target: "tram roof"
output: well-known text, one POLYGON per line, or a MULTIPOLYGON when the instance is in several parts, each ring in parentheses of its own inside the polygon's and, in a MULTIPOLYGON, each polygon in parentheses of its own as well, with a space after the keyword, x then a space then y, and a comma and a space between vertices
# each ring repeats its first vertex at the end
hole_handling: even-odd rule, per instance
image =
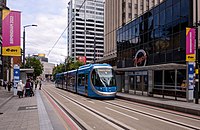
POLYGON ((128 71, 136 71, 151 70, 170 70, 175 69, 173 70, 178 69, 186 69, 186 65, 184 64, 169 63, 169 64, 152 65, 148 66, 136 67, 119 68, 115 69, 117 71, 125 71, 123 72, 128 71))

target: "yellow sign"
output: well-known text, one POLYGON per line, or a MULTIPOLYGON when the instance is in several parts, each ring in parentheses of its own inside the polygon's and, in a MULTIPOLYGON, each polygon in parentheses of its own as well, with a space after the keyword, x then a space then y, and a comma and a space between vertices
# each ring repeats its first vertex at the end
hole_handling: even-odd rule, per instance
POLYGON ((194 63, 195 59, 195 54, 189 54, 187 55, 186 56, 186 61, 188 61, 192 62, 193 61, 194 63))
POLYGON ((4 56, 21 56, 21 50, 20 46, 10 46, 8 47, 3 47, 2 50, 3 53, 1 54, 4 56))

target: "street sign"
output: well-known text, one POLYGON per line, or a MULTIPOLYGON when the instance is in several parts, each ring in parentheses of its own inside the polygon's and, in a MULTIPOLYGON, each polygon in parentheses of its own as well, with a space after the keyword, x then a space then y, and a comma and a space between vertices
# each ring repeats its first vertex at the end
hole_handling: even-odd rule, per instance
POLYGON ((194 83, 195 85, 194 78, 194 62, 189 62, 188 65, 188 79, 189 81, 188 90, 193 90, 194 88, 194 83))
POLYGON ((14 66, 14 73, 13 71, 14 75, 14 88, 13 86, 14 91, 14 95, 17 95, 17 85, 20 79, 20 68, 16 63, 14 66))

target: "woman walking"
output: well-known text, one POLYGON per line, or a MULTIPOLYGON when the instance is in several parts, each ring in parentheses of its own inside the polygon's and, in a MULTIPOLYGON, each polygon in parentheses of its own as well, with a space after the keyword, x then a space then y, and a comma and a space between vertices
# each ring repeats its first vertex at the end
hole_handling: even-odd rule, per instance
POLYGON ((20 99, 21 95, 23 99, 24 86, 24 83, 23 85, 22 80, 20 80, 17 86, 17 94, 19 97, 20 99))

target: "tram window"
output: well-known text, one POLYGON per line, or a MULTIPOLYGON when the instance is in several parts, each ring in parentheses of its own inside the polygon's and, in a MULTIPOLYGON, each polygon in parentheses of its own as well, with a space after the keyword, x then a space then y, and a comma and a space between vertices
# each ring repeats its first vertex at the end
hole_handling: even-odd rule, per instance
POLYGON ((79 73, 78 78, 78 84, 80 87, 81 83, 81 75, 79 73))
POLYGON ((85 79, 85 86, 88 86, 88 74, 86 74, 85 77, 86 81, 85 79))
POLYGON ((84 86, 85 82, 85 74, 79 74, 78 77, 78 85, 80 86, 84 86))

